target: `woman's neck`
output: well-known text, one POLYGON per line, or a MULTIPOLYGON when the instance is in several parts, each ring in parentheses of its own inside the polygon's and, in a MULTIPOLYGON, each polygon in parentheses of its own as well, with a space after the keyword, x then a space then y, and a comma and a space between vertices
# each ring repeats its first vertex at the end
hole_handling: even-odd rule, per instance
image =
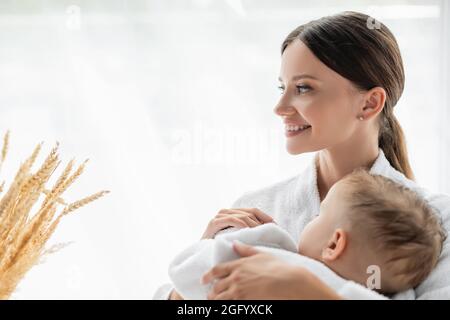
POLYGON ((322 201, 332 186, 346 175, 358 168, 370 168, 378 156, 379 152, 378 145, 366 143, 367 144, 359 144, 358 148, 354 145, 346 146, 341 146, 330 149, 325 149, 320 151, 316 159, 317 175, 317 183, 319 191, 320 199, 322 201))

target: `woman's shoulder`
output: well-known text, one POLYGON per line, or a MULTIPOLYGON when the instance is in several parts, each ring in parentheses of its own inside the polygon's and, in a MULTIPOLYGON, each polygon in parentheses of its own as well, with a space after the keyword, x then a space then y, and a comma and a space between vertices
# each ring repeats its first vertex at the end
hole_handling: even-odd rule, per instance
POLYGON ((432 192, 432 191, 420 185, 415 181, 408 178, 402 173, 393 167, 389 162, 384 155, 384 153, 380 150, 380 154, 375 163, 371 169, 371 173, 379 174, 391 179, 396 182, 414 191, 425 200, 428 204, 434 208, 436 212, 440 214, 444 220, 450 220, 450 196, 446 194, 432 192))
POLYGON ((439 213, 443 221, 446 225, 449 232, 450 232, 450 196, 446 194, 429 192, 428 190, 425 190, 424 195, 424 197, 428 204, 435 209, 436 212, 439 213))
POLYGON ((397 171, 396 173, 398 177, 396 180, 408 188, 414 191, 426 201, 429 205, 435 209, 436 213, 440 214, 445 221, 450 220, 450 196, 446 194, 442 193, 438 193, 420 185, 415 181, 411 180, 407 178, 401 173, 397 171))
POLYGON ((407 178, 402 174, 396 171, 398 177, 396 180, 400 183, 416 192, 420 196, 432 207, 434 208, 435 212, 439 214, 446 223, 450 223, 450 196, 446 194, 442 193, 438 193, 431 190, 420 185, 416 182, 407 178))

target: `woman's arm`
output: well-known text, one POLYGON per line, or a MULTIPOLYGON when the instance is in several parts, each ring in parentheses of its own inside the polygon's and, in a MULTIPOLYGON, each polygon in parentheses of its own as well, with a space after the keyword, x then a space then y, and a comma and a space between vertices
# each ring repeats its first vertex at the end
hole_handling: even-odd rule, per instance
POLYGON ((318 277, 304 268, 298 267, 293 266, 291 272, 291 278, 296 285, 294 287, 291 291, 292 299, 301 300, 342 300, 343 298, 336 292, 319 279, 318 277))
POLYGON ((220 264, 216 266, 204 275, 202 279, 204 283, 208 283, 215 279, 217 280, 207 299, 239 300, 244 299, 266 300, 267 299, 294 299, 298 300, 309 299, 343 299, 338 294, 305 268, 290 265, 280 260, 269 254, 259 252, 251 246, 240 244, 234 244, 234 250, 243 258, 236 260, 220 264))
MULTIPOLYGON (((289 267, 287 271, 287 279, 293 279, 288 282, 290 285, 283 289, 288 289, 282 292, 287 295, 285 299, 301 300, 299 299, 319 299, 323 300, 327 299, 334 300, 342 299, 339 295, 327 286, 313 274, 300 267, 289 267), (305 288, 311 288, 307 290, 308 294, 305 296, 305 288)), ((184 300, 182 296, 173 288, 168 300, 184 300)), ((213 295, 209 296, 214 299, 213 295)))

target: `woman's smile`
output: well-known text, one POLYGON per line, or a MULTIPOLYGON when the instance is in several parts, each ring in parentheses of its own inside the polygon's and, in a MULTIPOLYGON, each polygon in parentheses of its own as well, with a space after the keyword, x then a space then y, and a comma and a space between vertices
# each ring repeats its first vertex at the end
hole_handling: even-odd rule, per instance
POLYGON ((288 137, 292 137, 300 134, 304 132, 309 130, 311 127, 311 126, 307 124, 303 125, 296 125, 286 124, 285 127, 285 136, 288 137))

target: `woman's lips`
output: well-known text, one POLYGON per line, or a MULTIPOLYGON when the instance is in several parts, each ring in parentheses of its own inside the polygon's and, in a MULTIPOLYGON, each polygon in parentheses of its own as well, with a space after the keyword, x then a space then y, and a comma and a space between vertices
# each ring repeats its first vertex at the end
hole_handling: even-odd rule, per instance
POLYGON ((309 130, 312 127, 309 125, 286 125, 285 128, 285 133, 286 137, 290 137, 298 135, 304 132, 309 130))

